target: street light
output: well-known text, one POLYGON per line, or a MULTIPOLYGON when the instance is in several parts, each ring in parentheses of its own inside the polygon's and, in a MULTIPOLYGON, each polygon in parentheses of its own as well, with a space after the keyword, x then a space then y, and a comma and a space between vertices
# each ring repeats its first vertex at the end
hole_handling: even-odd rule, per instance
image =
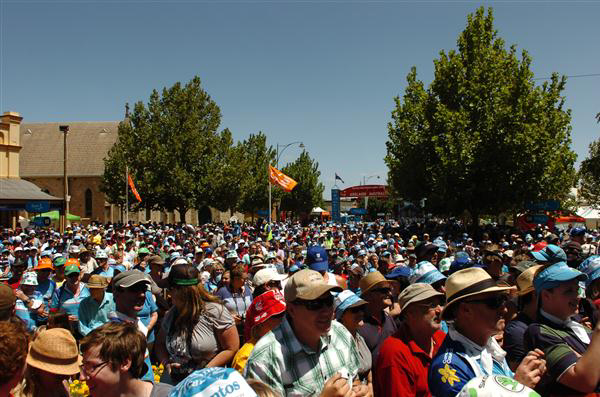
MULTIPOLYGON (((284 150, 290 146, 298 143, 300 148, 305 148, 304 144, 300 141, 295 141, 290 143, 283 145, 276 144, 276 168, 279 169, 279 161, 280 157, 284 150), (283 149, 279 150, 280 146, 283 149)), ((271 223, 272 217, 272 185, 269 179, 269 202, 268 217, 269 223, 271 223)))
MULTIPOLYGON (((380 176, 377 174, 372 174, 374 175, 367 176, 363 176, 363 185, 366 185, 366 182, 370 179, 374 177, 377 177, 377 179, 380 179, 380 176)), ((368 196, 365 196, 365 210, 367 209, 368 203, 368 196)))

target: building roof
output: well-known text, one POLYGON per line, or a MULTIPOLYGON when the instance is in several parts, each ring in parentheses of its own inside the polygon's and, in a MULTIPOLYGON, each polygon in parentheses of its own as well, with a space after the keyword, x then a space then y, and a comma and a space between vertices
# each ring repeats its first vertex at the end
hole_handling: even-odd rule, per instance
POLYGON ((17 178, 0 178, 0 200, 13 200, 17 201, 22 200, 62 201, 62 199, 47 194, 34 184, 25 180, 17 178))
POLYGON ((47 123, 27 123, 21 124, 20 131, 21 144, 22 148, 20 154, 20 176, 24 178, 45 177, 63 177, 63 136, 59 129, 59 125, 69 125, 70 129, 67 138, 67 149, 68 153, 67 172, 69 176, 102 176, 104 171, 104 158, 117 139, 119 121, 110 122, 81 122, 47 123))

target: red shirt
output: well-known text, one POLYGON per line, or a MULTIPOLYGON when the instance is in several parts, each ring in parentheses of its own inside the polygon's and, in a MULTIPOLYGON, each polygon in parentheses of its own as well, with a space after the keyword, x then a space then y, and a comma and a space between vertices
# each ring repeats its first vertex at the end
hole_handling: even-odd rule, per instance
POLYGON ((431 396, 428 386, 427 378, 428 370, 432 360, 442 343, 446 335, 443 331, 436 331, 432 338, 434 343, 432 357, 421 349, 410 337, 407 327, 403 325, 394 335, 387 338, 381 346, 374 372, 374 377, 373 381, 375 396, 397 397, 418 396, 427 397, 431 396))

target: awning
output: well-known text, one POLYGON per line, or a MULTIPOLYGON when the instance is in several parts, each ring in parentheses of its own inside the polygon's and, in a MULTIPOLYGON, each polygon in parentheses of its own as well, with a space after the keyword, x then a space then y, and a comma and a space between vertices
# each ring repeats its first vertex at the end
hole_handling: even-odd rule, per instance
MULTIPOLYGON (((60 215, 59 211, 49 211, 38 216, 44 217, 48 217, 54 221, 55 221, 59 220, 60 216, 60 215)), ((68 221, 79 221, 82 219, 79 216, 72 214, 69 213, 67 217, 68 221)))
POLYGON ((62 199, 50 195, 44 192, 37 186, 31 182, 18 178, 0 178, 0 201, 24 201, 62 201, 62 199))

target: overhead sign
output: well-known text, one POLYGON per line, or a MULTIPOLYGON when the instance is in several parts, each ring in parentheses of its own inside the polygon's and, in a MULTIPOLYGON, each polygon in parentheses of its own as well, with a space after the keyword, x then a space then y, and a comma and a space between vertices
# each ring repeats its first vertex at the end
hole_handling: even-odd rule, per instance
POLYGON ((35 217, 32 222, 35 226, 41 227, 45 227, 50 226, 50 225, 52 221, 50 217, 35 217))
POLYGON ((256 212, 258 216, 263 216, 265 217, 269 215, 268 212, 268 210, 259 210, 256 212))
POLYGON ((49 211, 50 207, 50 205, 48 201, 30 201, 25 204, 25 209, 27 212, 36 213, 44 213, 49 211))
POLYGON ((347 188, 339 192, 341 197, 388 197, 387 186, 385 185, 360 185, 347 188))
POLYGON ((367 212, 365 208, 350 208, 347 212, 351 215, 366 215, 367 212))
POLYGON ((331 190, 331 194, 332 208, 331 214, 333 222, 340 222, 341 220, 340 207, 340 190, 335 188, 331 190))
POLYGON ((546 201, 532 202, 526 202, 524 207, 528 210, 537 211, 555 211, 560 209, 560 202, 557 200, 544 200, 546 201))

